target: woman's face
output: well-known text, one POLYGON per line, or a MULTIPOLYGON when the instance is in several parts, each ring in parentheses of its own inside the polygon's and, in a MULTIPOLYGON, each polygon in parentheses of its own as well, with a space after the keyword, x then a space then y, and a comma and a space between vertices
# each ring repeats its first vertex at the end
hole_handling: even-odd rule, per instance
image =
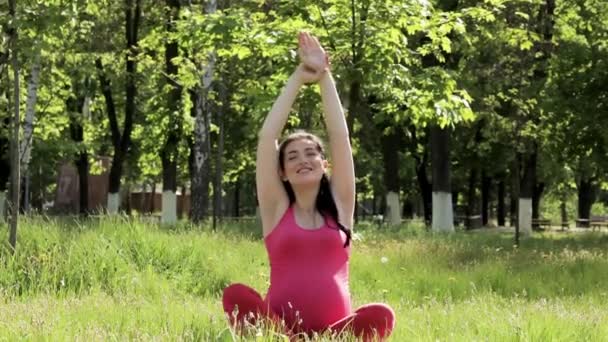
POLYGON ((319 184, 323 174, 324 174, 327 166, 327 162, 319 151, 316 143, 307 139, 299 139, 291 142, 284 148, 283 163, 283 168, 281 175, 283 181, 288 181, 293 186, 312 184, 319 184))

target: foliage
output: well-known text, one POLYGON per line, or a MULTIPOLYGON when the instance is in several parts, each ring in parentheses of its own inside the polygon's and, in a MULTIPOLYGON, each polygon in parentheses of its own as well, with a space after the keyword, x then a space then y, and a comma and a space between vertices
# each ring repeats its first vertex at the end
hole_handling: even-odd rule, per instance
MULTIPOLYGON (((425 128, 434 123, 453 128, 452 171, 457 190, 472 168, 480 168, 488 177, 507 178, 518 153, 527 153, 534 147, 538 149, 538 182, 545 183, 547 190, 570 194, 581 179, 591 179, 597 186, 605 182, 608 139, 601 129, 606 126, 607 47, 605 40, 608 9, 602 0, 573 0, 556 2, 553 36, 544 37, 542 16, 547 0, 433 1, 327 0, 312 2, 219 1, 216 13, 206 15, 203 2, 184 3, 172 31, 167 30, 165 8, 154 1, 143 0, 139 48, 130 56, 138 61, 136 81, 138 91, 132 145, 124 174, 128 183, 159 182, 161 172, 160 151, 166 136, 177 124, 183 126, 178 164, 179 184, 188 184, 189 143, 193 127, 190 92, 199 85, 214 50, 214 84, 208 98, 218 112, 221 105, 217 88, 220 83, 228 90, 225 124, 224 182, 233 184, 239 179, 253 180, 256 134, 280 89, 296 64, 296 32, 307 29, 319 37, 331 56, 332 70, 348 113, 357 169, 357 189, 365 199, 384 192, 380 137, 394 130, 402 133, 399 172, 404 193, 414 194, 416 161, 428 150, 423 142, 425 128), (165 42, 177 42, 179 73, 171 80, 165 72, 165 42), (171 81, 183 87, 177 122, 169 120, 167 105, 171 81)), ((91 157, 112 154, 108 118, 93 62, 97 57, 103 61, 116 102, 118 122, 123 122, 125 99, 125 59, 124 2, 78 0, 69 3, 50 1, 24 1, 17 4, 20 66, 25 71, 21 82, 24 108, 27 81, 36 53, 40 53, 42 66, 36 114, 32 168, 34 190, 50 201, 58 164, 85 148, 91 157), (91 117, 81 118, 85 133, 83 143, 74 143, 69 135, 70 118, 65 102, 71 97, 88 97, 91 117)), ((324 132, 318 91, 312 86, 301 93, 286 129, 301 127, 317 132, 324 132)), ((8 43, 4 29, 0 52, 0 93, 7 94, 11 88, 7 61, 8 43)), ((0 96, 0 118, 8 117, 8 103, 5 95, 0 96)), ((214 152, 217 146, 218 126, 214 115, 211 123, 214 152)), ((2 15, 0 23, 6 29, 9 16, 2 15)), ((7 6, 2 2, 0 12, 6 14, 7 6)))

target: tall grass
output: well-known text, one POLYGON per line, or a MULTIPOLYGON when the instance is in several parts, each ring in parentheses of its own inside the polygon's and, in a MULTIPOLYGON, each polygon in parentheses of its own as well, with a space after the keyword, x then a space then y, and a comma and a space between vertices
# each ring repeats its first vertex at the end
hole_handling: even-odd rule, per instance
MULTIPOLYGON (((0 339, 101 340, 127 339, 142 340, 220 340, 231 341, 235 338, 227 327, 220 303, 221 290, 230 283, 239 282, 248 284, 263 294, 268 286, 269 274, 268 263, 259 230, 251 224, 233 224, 219 227, 216 233, 207 228, 184 224, 168 228, 118 216, 83 221, 57 218, 25 218, 20 227, 17 251, 12 255, 4 243, 0 249, 0 339)), ((608 235, 598 233, 582 234, 536 234, 514 248, 511 235, 459 233, 448 235, 427 233, 420 225, 380 229, 363 224, 356 228, 358 239, 354 244, 351 262, 351 290, 355 306, 371 302, 386 302, 395 309, 398 318, 393 340, 608 340, 608 252, 608 235)), ((269 329, 254 329, 244 340, 281 340, 285 338, 269 329)), ((7 226, 2 226, 0 240, 7 241, 7 226)))

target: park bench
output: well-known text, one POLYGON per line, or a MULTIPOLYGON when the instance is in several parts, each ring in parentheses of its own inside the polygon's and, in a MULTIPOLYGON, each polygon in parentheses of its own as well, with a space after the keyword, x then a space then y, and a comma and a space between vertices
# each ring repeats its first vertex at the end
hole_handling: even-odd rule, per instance
POLYGON ((472 215, 468 216, 464 215, 455 215, 454 218, 454 226, 458 226, 463 225, 465 229, 469 230, 470 229, 478 229, 483 227, 483 224, 481 215, 472 215))
POLYGON ((551 221, 547 219, 532 219, 532 228, 536 230, 542 230, 549 229, 551 226, 551 221))
POLYGON ((596 227, 599 231, 603 227, 608 227, 608 217, 606 216, 593 216, 589 219, 580 218, 576 219, 576 225, 577 227, 586 228, 590 228, 595 231, 596 227))
POLYGON ((597 228, 600 232, 602 227, 608 227, 608 217, 602 216, 596 216, 591 218, 589 221, 589 225, 593 231, 597 228))

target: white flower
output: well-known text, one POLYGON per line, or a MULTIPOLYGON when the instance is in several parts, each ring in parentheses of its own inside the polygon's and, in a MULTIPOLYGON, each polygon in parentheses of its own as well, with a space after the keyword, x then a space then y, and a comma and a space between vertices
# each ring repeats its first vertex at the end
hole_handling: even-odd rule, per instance
POLYGON ((384 256, 382 257, 381 257, 380 261, 382 262, 380 263, 384 263, 383 264, 388 262, 388 258, 384 256))

